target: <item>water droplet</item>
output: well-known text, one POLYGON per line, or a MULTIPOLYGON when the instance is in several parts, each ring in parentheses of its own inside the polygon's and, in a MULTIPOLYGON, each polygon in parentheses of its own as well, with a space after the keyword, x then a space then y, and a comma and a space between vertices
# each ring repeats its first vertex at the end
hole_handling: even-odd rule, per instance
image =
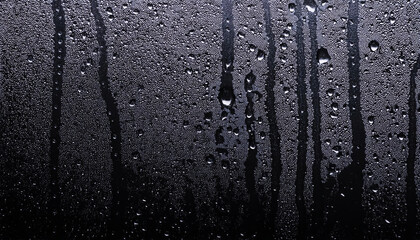
POLYGON ((256 79, 256 77, 253 73, 252 70, 250 73, 246 75, 245 80, 245 90, 248 92, 252 92, 253 88, 253 85, 256 79))
POLYGON ((401 133, 397 134, 397 136, 400 141, 403 141, 405 138, 406 137, 404 133, 401 133))
POLYGON ((203 131, 203 127, 201 125, 197 125, 195 128, 197 133, 201 133, 203 131))
POLYGON ((327 93, 327 95, 331 97, 331 95, 332 97, 335 91, 335 90, 331 88, 329 89, 328 89, 326 93, 327 93))
POLYGON ((184 120, 183 123, 183 127, 185 128, 189 126, 189 121, 188 120, 184 120))
POLYGON ((296 12, 295 11, 296 6, 295 3, 291 3, 287 6, 289 7, 289 11, 292 13, 296 12))
POLYGON ((237 137, 239 134, 239 128, 235 128, 234 130, 233 128, 233 132, 237 137))
POLYGON ((113 13, 113 11, 111 7, 107 7, 106 10, 106 11, 108 15, 112 15, 113 13))
POLYGON ((138 129, 136 132, 137 136, 140 136, 138 137, 143 136, 144 132, 144 130, 142 129, 138 129))
POLYGON ((379 186, 377 184, 373 184, 371 187, 373 193, 377 193, 379 190, 379 186))
POLYGON ((242 32, 238 32, 237 36, 240 38, 244 38, 245 36, 246 35, 242 32))
POLYGON ((338 114, 334 112, 330 112, 329 116, 333 119, 334 119, 338 118, 338 114))
POLYGON ((256 50, 256 46, 252 44, 250 44, 248 49, 249 49, 250 52, 254 52, 256 50))
POLYGON ((220 89, 219 98, 219 100, 222 104, 223 105, 227 107, 231 107, 233 105, 234 99, 233 89, 229 87, 224 87, 220 89))
POLYGON ((136 99, 131 99, 129 102, 129 106, 132 107, 134 107, 136 104, 136 99))
POLYGON ((369 42, 368 46, 372 52, 373 52, 377 51, 379 47, 379 43, 375 40, 373 40, 369 42))
POLYGON ((210 122, 212 119, 212 114, 213 116, 212 112, 208 112, 204 114, 204 117, 205 121, 210 122))
POLYGON ((205 159, 208 164, 213 164, 215 160, 215 159, 214 155, 211 154, 207 156, 206 157, 205 159))
POLYGON ((390 16, 389 18, 389 22, 392 24, 394 24, 396 20, 397 19, 393 16, 390 16))
POLYGON ((339 110, 338 109, 338 104, 334 102, 334 103, 331 104, 332 109, 335 111, 339 110))
POLYGON ((134 160, 139 160, 140 158, 140 153, 138 151, 134 151, 132 154, 133 161, 134 160))
POLYGON ((259 49, 257 55, 257 59, 260 61, 264 60, 265 56, 266 56, 265 52, 259 49))
POLYGON ((282 50, 286 50, 287 48, 287 44, 286 43, 282 43, 281 45, 280 43, 280 46, 282 50))
POLYGON ((222 104, 226 106, 227 107, 231 106, 232 102, 232 99, 222 99, 222 104))
POLYGON ((304 0, 304 3, 303 3, 306 7, 308 11, 313 13, 314 12, 315 12, 317 6, 314 0, 304 0))
POLYGON ((374 116, 369 116, 368 119, 369 124, 371 124, 371 126, 374 122, 374 116))
POLYGON ((328 62, 332 59, 331 58, 329 54, 327 49, 321 47, 317 52, 317 59, 319 64, 323 64, 328 62))

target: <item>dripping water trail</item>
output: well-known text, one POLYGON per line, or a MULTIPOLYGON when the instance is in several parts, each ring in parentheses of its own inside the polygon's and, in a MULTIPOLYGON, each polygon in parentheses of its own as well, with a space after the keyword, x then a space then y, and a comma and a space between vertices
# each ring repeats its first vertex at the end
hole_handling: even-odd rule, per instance
POLYGON ((255 131, 254 100, 253 100, 256 93, 253 90, 253 85, 256 81, 256 77, 251 70, 251 72, 245 76, 244 87, 246 92, 247 104, 245 112, 246 118, 245 117, 246 128, 249 136, 248 143, 248 153, 247 158, 245 162, 245 167, 246 187, 248 191, 249 195, 249 210, 245 226, 246 231, 252 234, 257 234, 258 237, 265 232, 263 228, 264 226, 264 222, 261 205, 259 201, 258 194, 256 188, 255 175, 255 171, 258 163, 257 156, 257 147, 256 142, 255 131))
POLYGON ((271 149, 272 166, 271 187, 271 207, 269 217, 269 228, 274 234, 275 228, 275 224, 278 208, 278 193, 280 186, 280 178, 282 169, 279 128, 277 124, 277 118, 275 102, 275 95, 274 91, 276 74, 275 69, 275 58, 276 50, 274 34, 272 30, 271 15, 269 0, 262 0, 264 11, 265 30, 268 38, 268 53, 267 60, 268 74, 265 83, 265 88, 267 95, 265 103, 267 110, 267 116, 269 127, 269 134, 271 149))
POLYGON ((312 93, 312 102, 314 114, 314 117, 312 125, 312 137, 314 144, 314 160, 312 168, 312 180, 314 188, 313 191, 313 215, 311 228, 311 232, 318 240, 320 237, 318 233, 322 229, 323 223, 323 209, 324 211, 323 187, 321 175, 321 163, 323 158, 321 140, 321 115, 319 89, 320 88, 317 56, 318 47, 317 38, 317 9, 313 12, 309 12, 309 24, 311 47, 311 61, 310 82, 310 86, 312 93))
POLYGON ((233 113, 233 107, 235 103, 235 98, 232 81, 233 81, 232 73, 234 68, 233 66, 234 56, 234 34, 233 15, 232 11, 233 5, 233 0, 223 0, 222 4, 223 14, 222 29, 223 33, 222 52, 222 68, 221 85, 220 85, 218 98, 222 107, 222 109, 227 108, 233 113))
POLYGON ((64 239, 64 225, 61 210, 61 200, 58 176, 59 154, 59 148, 61 141, 60 137, 61 115, 61 104, 63 75, 63 68, 65 63, 66 51, 66 47, 65 43, 66 39, 66 31, 65 16, 61 0, 52 0, 53 21, 55 26, 54 43, 53 77, 52 78, 53 82, 52 93, 52 123, 50 131, 50 162, 49 166, 50 170, 50 176, 51 180, 50 185, 51 196, 49 202, 49 210, 51 213, 51 218, 53 229, 53 238, 64 239))
POLYGON ((304 184, 306 172, 306 159, 308 135, 307 133, 308 123, 308 110, 306 92, 306 74, 305 57, 302 12, 302 5, 300 1, 297 1, 296 14, 298 19, 297 24, 297 31, 296 35, 297 47, 297 79, 298 111, 299 120, 298 127, 298 149, 297 160, 296 193, 296 201, 299 217, 297 239, 307 239, 307 216, 304 195, 304 184))
MULTIPOLYGON (((222 23, 222 32, 223 36, 222 49, 222 64, 221 85, 220 83, 218 98, 221 105, 222 111, 221 116, 222 120, 226 120, 230 123, 229 114, 234 114, 235 98, 233 87, 233 78, 232 73, 234 69, 233 65, 234 57, 234 36, 233 13, 232 11, 233 7, 233 0, 223 0, 222 5, 223 16, 222 23), (228 111, 227 113, 226 108, 228 111)), ((222 156, 224 159, 228 154, 227 145, 223 136, 223 126, 219 126, 215 133, 216 145, 219 145, 216 150, 219 156, 222 156)))
MULTIPOLYGON (((187 233, 186 238, 189 239, 195 239, 199 238, 199 227, 196 208, 195 199, 192 189, 189 186, 185 191, 185 195, 184 197, 186 214, 185 219, 185 223, 187 227, 187 233)), ((193 182, 189 179, 187 180, 188 184, 193 185, 193 182)))
POLYGON ((406 182, 407 186, 406 200, 407 202, 407 234, 406 239, 415 239, 416 235, 417 213, 417 208, 416 204, 417 198, 415 180, 415 163, 416 159, 417 139, 417 120, 416 113, 417 115, 416 94, 416 78, 418 71, 420 67, 420 55, 419 55, 410 75, 409 107, 409 116, 408 147, 407 172, 406 182))
POLYGON ((108 118, 110 123, 111 137, 111 146, 112 150, 111 155, 113 169, 111 175, 112 203, 111 211, 110 234, 120 239, 122 234, 125 210, 125 208, 127 201, 127 191, 125 182, 123 176, 123 168, 121 160, 121 131, 120 120, 116 101, 110 89, 110 83, 108 77, 108 71, 107 48, 105 37, 106 33, 106 27, 103 19, 99 11, 97 0, 90 0, 91 6, 91 11, 94 17, 97 31, 96 37, 98 42, 100 51, 99 56, 99 80, 102 98, 105 101, 108 118))
POLYGON ((328 220, 326 227, 330 232, 336 221, 345 230, 344 234, 352 234, 354 239, 364 239, 364 229, 363 225, 364 215, 362 203, 363 185, 363 170, 366 164, 365 143, 366 134, 361 111, 360 72, 359 74, 360 65, 359 44, 358 30, 359 16, 359 1, 349 0, 349 14, 347 26, 347 36, 349 83, 349 106, 352 135, 352 152, 351 156, 352 160, 351 164, 342 170, 338 176, 339 195, 334 198, 336 212, 328 220))

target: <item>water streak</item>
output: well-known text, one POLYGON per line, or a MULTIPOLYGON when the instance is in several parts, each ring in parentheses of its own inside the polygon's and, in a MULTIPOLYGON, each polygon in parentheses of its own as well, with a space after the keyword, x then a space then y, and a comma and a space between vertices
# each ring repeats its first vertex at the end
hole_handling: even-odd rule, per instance
POLYGON ((269 135, 272 164, 271 189, 271 208, 269 216, 269 228, 274 232, 276 219, 278 208, 278 197, 280 185, 280 178, 282 171, 280 140, 279 127, 278 127, 274 92, 276 71, 275 70, 275 58, 276 52, 275 37, 272 28, 270 4, 268 0, 262 0, 264 12, 265 29, 268 40, 268 52, 267 61, 268 73, 265 82, 265 90, 267 94, 265 102, 269 127, 269 135))
POLYGON ((121 160, 121 132, 120 119, 116 101, 111 91, 108 76, 108 65, 107 46, 105 37, 106 33, 106 27, 103 18, 99 11, 97 0, 90 0, 91 6, 91 11, 95 20, 97 41, 99 45, 99 70, 98 70, 101 95, 106 105, 107 115, 110 123, 111 139, 111 150, 112 169, 111 178, 112 200, 110 230, 109 234, 113 235, 116 238, 121 239, 122 237, 125 209, 127 201, 127 187, 124 179, 123 166, 121 160))
POLYGON ((416 77, 418 73, 420 66, 420 55, 419 55, 416 62, 411 71, 410 76, 409 105, 409 113, 408 148, 407 171, 407 175, 406 179, 407 189, 406 197, 407 205, 407 234, 406 239, 416 239, 417 213, 417 199, 415 179, 415 164, 416 160, 417 140, 417 115, 416 92, 416 77))
POLYGON ((64 238, 64 224, 61 211, 61 199, 58 175, 59 155, 59 149, 61 141, 60 135, 61 117, 61 104, 62 92, 63 72, 63 68, 65 64, 66 50, 66 29, 65 16, 61 0, 53 0, 52 2, 53 20, 55 28, 54 38, 53 36, 54 44, 53 77, 52 78, 53 83, 52 88, 52 122, 50 132, 50 162, 49 166, 50 170, 50 179, 51 177, 50 186, 51 196, 49 202, 49 207, 52 216, 51 218, 53 229, 52 231, 54 238, 64 238))

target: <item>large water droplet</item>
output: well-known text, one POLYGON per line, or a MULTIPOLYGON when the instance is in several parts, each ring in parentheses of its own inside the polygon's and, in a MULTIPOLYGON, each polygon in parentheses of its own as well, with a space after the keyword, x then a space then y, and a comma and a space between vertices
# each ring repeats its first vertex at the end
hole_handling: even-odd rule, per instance
POLYGON ((222 104, 226 106, 227 107, 231 106, 232 102, 232 99, 222 99, 222 104))
POLYGON ((317 52, 317 59, 319 64, 323 64, 329 62, 331 58, 327 50, 327 49, 321 47, 317 52))
POLYGON ((304 3, 304 4, 309 12, 313 12, 311 13, 315 12, 317 6, 314 0, 305 0, 304 3))
POLYGON ((295 11, 296 6, 295 3, 290 3, 288 6, 290 12, 292 13, 296 12, 295 11))
POLYGON ((233 104, 234 100, 233 89, 226 87, 225 87, 221 89, 220 88, 219 99, 222 105, 224 105, 226 107, 231 107, 233 104))
POLYGON ((375 40, 373 40, 369 42, 368 46, 372 52, 373 52, 377 51, 379 47, 379 43, 375 40))

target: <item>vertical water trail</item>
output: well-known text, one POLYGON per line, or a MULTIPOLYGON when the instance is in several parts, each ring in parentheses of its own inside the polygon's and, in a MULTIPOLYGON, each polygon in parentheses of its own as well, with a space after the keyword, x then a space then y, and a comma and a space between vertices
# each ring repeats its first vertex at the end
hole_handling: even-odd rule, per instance
POLYGON ((312 125, 312 137, 314 145, 314 160, 312 168, 312 182, 314 187, 313 192, 313 210, 312 217, 311 232, 317 239, 320 237, 317 233, 322 229, 323 221, 324 202, 323 195, 323 187, 321 175, 321 163, 323 157, 321 139, 321 116, 319 87, 320 88, 319 78, 317 56, 318 47, 317 36, 317 15, 318 9, 316 8, 314 12, 309 12, 309 24, 311 47, 311 59, 310 82, 310 86, 312 94, 312 102, 314 114, 314 117, 312 125))
MULTIPOLYGON (((185 191, 184 202, 185 200, 185 208, 186 214, 185 219, 185 223, 187 227, 186 239, 196 239, 200 237, 199 234, 199 223, 197 217, 197 213, 196 209, 195 198, 192 190, 191 187, 187 187, 185 191)), ((187 183, 191 185, 193 185, 192 181, 188 179, 187 183)))
POLYGON ((103 19, 99 11, 97 0, 90 0, 91 6, 91 11, 94 17, 96 26, 96 36, 99 47, 99 70, 98 70, 101 93, 103 99, 106 105, 107 115, 109 120, 111 133, 111 156, 112 164, 111 183, 112 195, 111 218, 109 233, 118 239, 122 239, 123 222, 127 200, 127 187, 123 175, 123 168, 121 160, 121 130, 119 114, 116 101, 111 91, 108 76, 108 69, 107 48, 105 36, 106 34, 106 27, 103 19))
POLYGON ((261 205, 259 201, 258 194, 256 188, 255 175, 255 171, 258 164, 257 153, 257 146, 255 134, 255 129, 254 102, 253 97, 254 99, 255 92, 253 92, 253 85, 256 81, 256 77, 251 70, 251 72, 245 76, 244 87, 246 92, 247 104, 245 112, 246 119, 245 117, 246 128, 249 136, 248 141, 248 151, 247 158, 245 162, 245 167, 246 187, 248 191, 249 195, 248 215, 246 220, 245 229, 252 234, 257 234, 257 237, 264 233, 264 221, 262 209, 261 205))
POLYGON ((53 77, 52 78, 53 82, 52 91, 52 122, 50 132, 50 161, 49 165, 50 171, 50 179, 51 177, 50 185, 51 197, 49 201, 49 210, 51 213, 51 224, 53 227, 53 237, 59 239, 64 239, 64 225, 61 212, 61 200, 58 176, 59 154, 59 148, 61 141, 60 137, 61 115, 61 105, 63 74, 63 68, 65 64, 66 50, 66 29, 65 16, 61 0, 52 0, 53 21, 55 26, 54 43, 53 77))
POLYGON ((272 30, 271 15, 270 5, 269 0, 262 0, 262 3, 264 11, 265 31, 268 38, 268 53, 267 60, 268 74, 265 83, 265 88, 267 95, 265 103, 267 111, 267 116, 269 127, 270 146, 272 163, 271 186, 271 208, 269 216, 269 228, 274 232, 276 219, 278 208, 278 197, 280 185, 280 178, 282 171, 280 140, 279 128, 277 124, 277 118, 275 102, 275 96, 274 92, 276 71, 275 73, 275 57, 276 53, 275 38, 274 34, 272 30))
POLYGON ((223 14, 222 29, 223 33, 222 52, 222 68, 221 85, 220 85, 218 98, 223 109, 224 108, 228 108, 233 114, 233 107, 235 103, 235 97, 233 87, 233 78, 232 73, 234 69, 233 65, 234 57, 234 34, 233 15, 232 11, 233 5, 233 0, 223 0, 222 5, 223 14))
POLYGON ((420 66, 420 55, 419 55, 416 62, 411 71, 410 76, 409 105, 409 115, 408 144, 407 174, 406 180, 407 188, 406 198, 407 204, 407 234, 406 239, 416 239, 417 209, 417 203, 416 205, 417 198, 415 180, 415 167, 417 144, 417 119, 416 90, 416 77, 418 73, 420 66))
POLYGON ((327 230, 331 230, 337 221, 344 230, 344 234, 352 234, 354 239, 364 239, 364 226, 363 228, 364 213, 362 204, 363 184, 363 171, 366 163, 365 144, 366 135, 361 110, 360 73, 359 74, 360 62, 358 28, 359 20, 359 1, 349 0, 349 4, 347 30, 347 36, 349 84, 349 107, 352 136, 352 151, 351 155, 352 163, 342 170, 338 175, 339 195, 334 197, 335 212, 328 220, 327 230))
POLYGON ((297 80, 298 114, 299 118, 298 129, 298 146, 296 182, 296 203, 299 215, 297 239, 307 239, 307 217, 304 194, 304 184, 306 172, 306 159, 308 135, 307 133, 308 123, 308 115, 306 91, 307 86, 305 81, 306 79, 305 52, 303 29, 302 10, 302 5, 300 1, 297 1, 297 5, 295 13, 298 19, 297 24, 296 40, 297 42, 297 80))
MULTIPOLYGON (((233 78, 232 73, 234 69, 233 65, 234 57, 234 37, 233 12, 233 0, 223 0, 222 3, 222 33, 223 37, 222 48, 221 55, 222 53, 222 68, 221 81, 219 89, 218 99, 221 105, 222 111, 221 116, 222 120, 227 120, 227 122, 230 122, 229 113, 234 115, 235 98, 233 86, 233 78)), ((219 156, 227 157, 228 153, 228 144, 225 143, 225 139, 223 136, 223 132, 224 126, 219 126, 215 133, 215 138, 217 147, 216 150, 219 156)))

